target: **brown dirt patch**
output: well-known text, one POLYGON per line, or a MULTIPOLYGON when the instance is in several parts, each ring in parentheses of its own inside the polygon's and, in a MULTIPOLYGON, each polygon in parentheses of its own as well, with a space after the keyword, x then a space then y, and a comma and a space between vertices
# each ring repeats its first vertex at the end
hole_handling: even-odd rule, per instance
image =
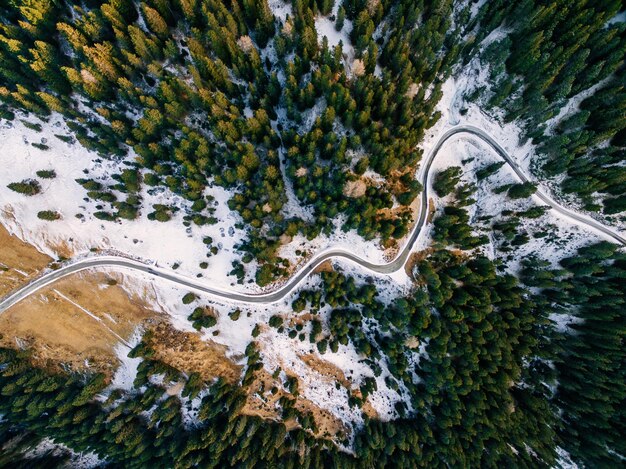
POLYGON ((17 237, 10 234, 3 225, 0 224, 0 297, 5 295, 22 285, 35 276, 47 266, 52 260, 50 257, 40 252, 33 246, 24 242, 17 237))
POLYGON ((367 189, 367 185, 365 181, 361 180, 356 180, 354 181, 349 181, 345 183, 343 190, 343 194, 347 197, 353 198, 357 198, 365 195, 367 189))
POLYGON ((282 234, 279 238, 280 244, 282 245, 286 245, 290 243, 293 239, 293 237, 285 234, 282 234))
POLYGON ((160 322, 151 329, 152 337, 148 340, 148 344, 155 352, 154 358, 170 366, 187 373, 197 372, 206 381, 211 381, 217 377, 222 377, 229 382, 233 383, 239 379, 242 367, 232 362, 226 355, 227 347, 202 338, 198 333, 185 332, 174 329, 170 323, 160 322))
POLYGON ((427 223, 432 223, 433 218, 436 211, 436 207, 433 199, 429 197, 428 206, 428 212, 427 223))
POLYGON ((312 273, 319 274, 323 272, 332 272, 334 271, 331 260, 326 260, 316 267, 313 271, 314 272, 312 273))
POLYGON ((49 243, 50 247, 59 255, 57 256, 67 259, 71 258, 76 254, 74 249, 69 241, 61 241, 56 243, 49 243))
POLYGON ((0 315, 0 345, 10 347, 27 347, 32 349, 34 361, 44 364, 49 361, 66 364, 77 370, 84 369, 103 371, 110 375, 117 367, 118 363, 115 353, 115 346, 122 340, 127 340, 140 325, 146 323, 158 315, 146 308, 140 298, 131 297, 120 285, 108 285, 111 276, 100 272, 88 272, 68 277, 18 303, 0 315))
POLYGON ((373 419, 377 419, 380 417, 378 413, 371 404, 368 398, 363 404, 361 409, 369 418, 373 419))
POLYGON ((421 251, 412 253, 409 257, 404 267, 406 272, 407 276, 413 280, 415 280, 413 273, 415 267, 417 263, 424 259, 433 252, 434 252, 434 248, 428 248, 421 251))
POLYGON ((299 355, 299 358, 311 368, 334 382, 338 382, 348 389, 351 389, 351 384, 341 369, 335 365, 312 354, 305 355, 299 355))
MULTIPOLYGON (((346 377, 343 371, 335 365, 312 354, 308 354, 306 355, 299 355, 299 358, 311 368, 321 374, 324 378, 333 382, 338 382, 352 393, 356 397, 362 398, 362 395, 359 389, 352 389, 353 385, 346 377)), ((362 406, 361 410, 371 418, 377 418, 380 416, 367 399, 362 406)))
POLYGON ((314 319, 318 319, 318 316, 310 313, 306 313, 302 312, 302 313, 295 315, 290 314, 285 317, 285 321, 286 325, 290 327, 294 327, 301 324, 304 325, 313 320, 314 319))
MULTIPOLYGON (((247 402, 241 410, 241 414, 258 416, 265 419, 280 421, 281 417, 280 412, 277 408, 279 399, 284 396, 292 396, 287 392, 283 390, 281 384, 270 375, 264 368, 255 373, 256 380, 250 385, 247 402), (274 388, 275 392, 271 393, 274 388)), ((321 409, 305 398, 297 396, 294 407, 304 414, 311 413, 318 428, 315 436, 329 438, 337 436, 343 438, 348 431, 343 422, 328 411, 321 409)), ((299 427, 297 421, 292 419, 283 422, 289 430, 299 427)))

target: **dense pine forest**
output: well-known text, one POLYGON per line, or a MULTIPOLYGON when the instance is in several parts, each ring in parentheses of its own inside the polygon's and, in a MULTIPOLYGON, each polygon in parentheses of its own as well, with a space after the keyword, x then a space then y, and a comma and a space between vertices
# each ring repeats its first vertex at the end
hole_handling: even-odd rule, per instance
MULTIPOLYGON (((232 264, 237 277, 254 264, 257 285, 265 286, 288 274, 289 261, 278 256, 282 238, 300 234, 311 240, 340 227, 391 247, 408 233, 414 221, 411 206, 423 189, 414 176, 424 155, 419 145, 441 117, 438 108, 444 82, 478 60, 490 79, 477 85, 467 98, 504 123, 516 122, 537 151, 531 168, 538 179, 553 182, 557 195, 606 220, 620 220, 626 210, 626 28, 620 0, 585 1, 285 0, 290 12, 279 18, 266 0, 11 0, 0 3, 0 121, 21 121, 35 130, 61 114, 79 144, 118 164, 119 170, 107 183, 84 177, 75 180, 101 208, 92 215, 106 223, 133 219, 146 210, 156 229, 180 207, 142 205, 141 187, 162 188, 186 199, 184 224, 189 227, 217 223, 206 189, 217 185, 230 191, 229 209, 237 213, 247 237, 238 245, 242 262, 232 264), (317 33, 315 20, 323 15, 349 41, 333 46, 317 33), (292 197, 310 216, 287 210, 292 197)), ((619 468, 626 458, 624 336, 626 332, 626 254, 610 242, 589 243, 555 264, 538 253, 521 259, 518 271, 507 270, 506 262, 530 237, 518 229, 522 220, 542 217, 547 208, 537 206, 483 222, 495 235, 494 257, 480 251, 491 239, 474 228, 469 210, 478 186, 461 182, 465 168, 455 165, 434 175, 433 190, 448 202, 433 220, 432 245, 414 262, 412 290, 388 304, 373 282, 360 283, 339 270, 319 273, 319 288, 296 291, 289 314, 332 307, 328 325, 313 317, 303 330, 275 315, 267 325, 292 338, 311 341, 321 355, 351 343, 364 363, 389 370, 386 384, 403 396, 389 422, 363 416, 364 424, 342 442, 318 434, 316 418, 295 408, 295 397, 280 398, 280 420, 247 415, 240 411, 264 361, 252 335, 239 382, 206 381, 156 360, 147 334, 129 355, 142 360, 131 392, 111 389, 105 375, 79 373, 56 366, 34 366, 28 350, 0 349, 0 465, 58 467, 78 453, 94 455, 101 467, 427 467, 556 467, 563 451, 582 467, 619 468), (26 457, 27 451, 48 438, 63 447, 53 453, 26 457), (180 396, 168 395, 162 381, 186 383, 180 396), (197 416, 189 421, 184 415, 191 402, 197 404, 197 416), (556 323, 567 316, 566 328, 556 323)), ((529 198, 538 188, 529 182, 499 188, 511 200, 529 198)), ((360 409, 376 383, 370 379, 350 396, 349 406, 360 409)), ((41 191, 36 179, 13 182, 9 189, 28 196, 41 191)), ((495 175, 503 165, 493 162, 475 173, 479 183, 495 175)), ((198 313, 189 317, 198 330, 208 330, 216 320, 198 313)), ((57 212, 39 212, 42 219, 56 220, 57 212)), ((296 397, 298 387, 286 381, 284 388, 296 397)))
MULTIPOLYGON (((143 358, 131 394, 114 391, 102 394, 107 385, 102 375, 87 376, 48 371, 31 366, 27 351, 3 350, 0 383, 3 442, 20 433, 31 439, 48 437, 76 451, 93 452, 106 464, 139 467, 151 465, 221 467, 469 467, 554 467, 557 447, 565 448, 576 460, 592 467, 617 467, 624 450, 623 430, 626 383, 623 379, 623 352, 626 257, 607 242, 583 248, 573 257, 564 259, 559 269, 547 269, 540 259, 529 259, 523 270, 522 283, 510 275, 499 275, 493 262, 482 256, 470 260, 441 249, 419 263, 416 292, 386 307, 377 300, 374 285, 357 288, 352 280, 336 273, 324 274, 321 296, 304 290, 296 301, 311 303, 325 301, 333 306, 329 336, 316 339, 332 347, 351 340, 366 359, 383 356, 395 381, 410 392, 410 409, 398 409, 402 418, 386 423, 369 419, 355 437, 353 454, 342 453, 332 441, 311 437, 316 420, 296 410, 287 398, 282 403, 283 416, 300 424, 288 432, 284 424, 240 414, 247 387, 262 366, 253 341, 247 349, 248 365, 240 385, 219 381, 209 384, 154 360, 147 336, 130 354, 143 358), (180 397, 169 396, 150 376, 186 382, 181 397, 200 400, 197 422, 191 427, 183 422, 180 397), (579 319, 571 333, 557 333, 548 316, 566 310, 579 319), (405 346, 409 337, 425 344, 425 357, 415 363, 414 352, 405 346), (363 322, 375 318, 381 331, 371 336, 363 336, 363 322)), ((367 383, 360 394, 367 395, 367 383)))

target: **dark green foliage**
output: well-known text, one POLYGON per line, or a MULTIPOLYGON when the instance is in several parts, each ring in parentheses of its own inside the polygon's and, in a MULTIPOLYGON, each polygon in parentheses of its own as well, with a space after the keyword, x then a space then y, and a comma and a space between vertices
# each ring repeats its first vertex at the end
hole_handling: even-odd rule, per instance
MULTIPOLYGON (((46 119, 53 111, 63 115, 75 141, 120 165, 111 181, 78 180, 90 196, 108 204, 93 215, 101 220, 134 219, 141 205, 137 195, 143 183, 157 190, 164 189, 187 200, 181 214, 186 224, 212 224, 213 204, 203 196, 210 182, 231 190, 230 209, 238 212, 249 235, 238 248, 247 256, 232 267, 239 283, 246 277, 245 263, 258 259, 257 284, 265 286, 285 275, 288 265, 277 255, 282 235, 312 238, 331 229, 338 214, 364 238, 400 238, 413 221, 407 209, 390 211, 394 204, 409 205, 422 189, 414 179, 424 133, 440 118, 436 110, 446 78, 480 49, 481 41, 502 24, 505 37, 485 48, 484 58, 492 64, 488 104, 505 108, 505 119, 523 121, 543 156, 542 171, 548 175, 564 175, 563 191, 579 195, 586 208, 618 214, 626 208, 624 150, 625 141, 623 61, 626 39, 624 23, 606 24, 621 7, 620 1, 488 1, 472 16, 471 5, 448 1, 342 1, 335 24, 340 30, 345 17, 353 23, 350 37, 364 73, 346 73, 343 50, 316 38, 315 14, 330 14, 332 0, 295 0, 287 26, 274 18, 266 1, 122 0, 72 2, 17 0, 0 4, 0 118, 13 119, 15 109, 46 119), (368 170, 381 174, 386 183, 367 187, 363 196, 348 198, 343 190, 368 170), (312 220, 285 217, 287 177, 298 200, 312 211, 312 220), (571 97, 597 83, 599 87, 549 130, 545 125, 571 97), (277 51, 278 61, 260 60, 267 43, 277 51), (131 148, 138 159, 122 163, 131 148)), ((285 425, 239 414, 247 387, 263 364, 255 346, 246 351, 248 363, 240 386, 219 381, 210 386, 201 406, 198 428, 184 430, 179 401, 148 381, 152 373, 183 380, 179 373, 150 360, 151 348, 144 342, 130 353, 142 358, 134 397, 119 394, 121 404, 102 406, 93 399, 104 387, 103 377, 44 373, 27 362, 24 352, 1 351, 0 439, 17 432, 33 442, 49 436, 77 451, 94 451, 111 467, 553 467, 557 444, 590 467, 619 467, 618 454, 624 454, 623 400, 624 258, 613 247, 603 244, 582 250, 555 271, 539 261, 526 259, 521 269, 527 285, 544 289, 537 295, 520 287, 512 276, 498 274, 494 263, 485 258, 463 259, 442 248, 417 264, 417 288, 409 295, 384 304, 373 285, 332 272, 323 274, 322 290, 302 292, 291 307, 318 315, 323 303, 333 308, 326 322, 315 318, 307 329, 289 330, 276 315, 269 322, 294 337, 314 341, 320 354, 352 344, 378 378, 385 364, 390 388, 403 389, 412 406, 396 405, 397 420, 366 419, 350 455, 300 429, 287 432, 285 425), (578 333, 555 337, 548 313, 574 313, 583 321, 570 327, 578 333), (423 346, 423 355, 405 345, 410 341, 423 346)), ((471 230, 467 209, 475 187, 460 184, 461 168, 450 168, 435 177, 437 195, 454 194, 455 201, 433 222, 439 247, 475 248, 487 240, 471 230)), ((493 224, 494 231, 512 245, 528 242, 528 234, 518 231, 521 217, 540 217, 544 209, 532 208, 493 224)), ((197 329, 216 325, 216 318, 198 306, 189 317, 197 329)), ((192 398, 207 386, 196 373, 185 379, 184 395, 192 398)), ((155 205, 148 218, 167 222, 175 213, 174 206, 155 205)), ((8 186, 29 196, 40 192, 39 183, 28 180, 8 186)), ((528 197, 535 189, 527 185, 502 186, 513 197, 528 197)), ((366 376, 359 385, 362 397, 375 392, 375 379, 366 376)), ((500 162, 478 170, 479 181, 496 173, 500 162)), ((285 398, 282 415, 304 420, 285 398)), ((285 386, 295 395, 298 379, 290 376, 285 386)), ((350 405, 363 405, 363 399, 351 394, 350 405)), ((42 124, 23 123, 39 132, 42 124)))
POLYGON ((625 204, 615 200, 626 193, 623 144, 626 128, 622 110, 626 101, 623 67, 626 50, 626 27, 619 21, 609 22, 623 6, 618 1, 608 0, 590 3, 585 1, 556 0, 552 2, 537 1, 515 2, 486 2, 478 16, 481 38, 502 23, 511 31, 504 39, 489 46, 482 58, 492 64, 492 81, 495 85, 487 104, 504 108, 507 122, 516 119, 525 124, 526 135, 539 143, 542 171, 549 176, 564 175, 562 188, 565 192, 577 194, 586 210, 616 213, 624 211, 625 204), (581 92, 588 93, 574 112, 567 113, 557 121, 553 132, 544 124, 559 113, 569 100, 581 92), (598 192, 603 205, 598 205, 592 196, 598 192))
MULTIPOLYGON (((238 248, 260 261, 257 279, 264 286, 284 275, 276 254, 281 236, 304 235, 310 239, 331 228, 333 219, 342 212, 346 217, 345 229, 356 229, 364 238, 398 238, 407 233, 412 221, 410 210, 385 211, 396 202, 408 206, 421 190, 413 175, 422 153, 417 147, 426 129, 440 118, 434 109, 441 96, 440 84, 448 76, 459 53, 460 32, 468 16, 456 18, 457 29, 451 30, 453 7, 447 3, 430 9, 399 1, 394 8, 386 2, 349 2, 339 7, 335 21, 339 29, 346 17, 352 21, 351 39, 363 64, 364 74, 352 77, 344 68, 342 47, 330 47, 316 37, 315 14, 329 15, 335 3, 331 0, 304 0, 295 2, 287 26, 276 21, 266 0, 248 0, 225 4, 211 0, 147 1, 137 5, 125 0, 95 3, 57 2, 33 7, 24 0, 17 0, 1 8, 0 83, 2 106, 9 118, 13 108, 44 118, 54 111, 63 115, 72 134, 62 140, 74 141, 116 162, 133 150, 137 160, 104 183, 84 183, 91 196, 114 205, 97 213, 100 219, 136 218, 140 206, 115 195, 136 193, 142 185, 164 187, 194 204, 184 220, 199 225, 214 223, 210 207, 200 200, 209 181, 233 191, 228 207, 240 213, 249 235, 238 248), (351 201, 342 193, 351 164, 350 151, 363 156, 355 169, 359 175, 369 167, 391 183, 369 188, 366 195, 351 201), (284 219, 285 177, 290 178, 299 201, 313 208, 314 220, 284 219), (279 60, 261 59, 261 49, 272 43, 279 60), (302 115, 315 106, 321 115, 303 127, 302 115), (373 41, 372 34, 385 21, 384 40, 373 41), (418 93, 406 93, 413 83, 421 87, 418 93), (288 117, 275 126, 279 113, 288 117), (427 99, 423 90, 433 89, 427 99), (408 26, 420 20, 419 27, 408 26)), ((174 215, 171 207, 148 212, 150 220, 167 221, 174 215)), ((40 131, 41 124, 23 124, 40 131)))
POLYGON ((56 176, 56 172, 53 170, 41 170, 36 172, 36 175, 41 178, 46 179, 54 179, 56 176))
POLYGON ((346 12, 342 5, 340 6, 337 11, 337 15, 335 24, 335 28, 337 31, 341 31, 344 25, 346 12))
POLYGON ((279 316, 275 315, 273 315, 269 320, 268 324, 272 327, 276 328, 280 327, 283 323, 283 318, 279 316))
MULTIPOLYGON (((49 375, 27 364, 24 352, 0 350, 2 362, 6 364, 0 377, 2 424, 19 425, 39 438, 54 434, 55 440, 79 451, 94 451, 112 463, 181 465, 188 462, 247 460, 256 467, 287 467, 297 460, 309 462, 309 467, 328 467, 331 460, 342 467, 432 467, 445 460, 455 467, 553 467, 558 445, 595 468, 619 465, 614 452, 622 451, 621 427, 624 381, 614 379, 621 372, 624 290, 622 286, 626 259, 607 242, 581 249, 577 256, 563 260, 563 270, 551 271, 548 264, 529 258, 523 269, 524 282, 545 288, 540 295, 530 295, 511 275, 499 275, 493 262, 484 257, 466 260, 444 249, 418 262, 416 291, 385 306, 376 300, 376 288, 334 272, 323 273, 322 297, 314 299, 319 292, 301 292, 301 298, 314 305, 321 301, 334 306, 327 333, 318 321, 312 322, 311 336, 325 336, 316 342, 320 354, 352 342, 366 360, 383 360, 392 375, 385 380, 391 388, 400 380, 410 394, 413 414, 400 405, 395 408, 401 417, 386 423, 368 418, 356 436, 354 456, 339 452, 330 444, 266 420, 237 413, 245 401, 242 388, 219 381, 209 386, 194 372, 186 380, 177 371, 151 360, 149 333, 131 353, 132 357, 145 357, 138 370, 136 385, 147 387, 133 397, 123 396, 120 403, 107 410, 92 400, 104 385, 102 374, 81 380, 69 375, 49 375), (148 378, 164 372, 169 380, 184 380, 183 396, 193 398, 206 388, 199 415, 199 424, 191 432, 182 428, 179 400, 173 396, 159 401, 164 389, 154 389, 148 378), (555 348, 552 343, 555 332, 547 318, 553 308, 573 308, 584 322, 571 326, 579 333, 563 335, 555 348), (424 344, 425 355, 414 365, 408 360, 413 352, 404 345, 410 337, 424 344), (138 418, 138 412, 156 405, 148 421, 138 418), (555 370, 545 360, 554 362, 559 379, 554 397, 547 386, 556 386, 555 370), (382 334, 370 330, 365 324, 375 319, 382 334), (39 418, 42 410, 49 416, 44 422, 39 418)), ((262 365, 257 347, 252 343, 245 349, 248 363, 242 385, 247 386, 262 365)), ((361 398, 350 396, 351 405, 358 405, 377 388, 376 380, 367 376, 359 384, 361 398)), ((295 397, 298 393, 298 379, 289 375, 284 387, 295 397)), ((292 399, 281 399, 284 419, 292 415, 292 399)), ((273 327, 279 327, 278 315, 271 319, 273 327)), ((205 314, 200 307, 193 314, 205 314)))
POLYGON ((339 453, 322 440, 318 441, 300 429, 287 432, 283 424, 243 415, 238 412, 245 402, 245 395, 239 387, 221 380, 210 384, 203 381, 199 374, 193 373, 187 378, 176 370, 148 358, 151 349, 145 341, 133 350, 133 355, 144 358, 139 367, 133 395, 113 391, 115 405, 106 407, 93 399, 105 385, 102 374, 84 378, 71 374, 54 374, 32 367, 25 354, 1 348, 2 361, 6 366, 0 376, 0 388, 4 398, 0 402, 0 410, 4 417, 0 427, 0 444, 17 436, 21 438, 0 456, 0 462, 5 461, 12 467, 56 467, 68 458, 68 453, 61 451, 26 460, 21 455, 45 438, 52 438, 78 452, 94 452, 109 465, 124 467, 173 466, 231 467, 237 461, 247 461, 258 467, 292 467, 302 458, 301 445, 306 447, 304 458, 317 467, 329 464, 332 459, 350 463, 350 457, 339 453), (161 399, 166 388, 152 384, 148 377, 165 374, 165 381, 180 380, 185 383, 181 396, 193 398, 205 390, 200 406, 198 423, 193 429, 184 429, 181 412, 181 402, 176 395, 161 399), (140 417, 139 413, 149 410, 150 418, 140 417))
POLYGON ((190 292, 186 294, 185 294, 182 299, 183 304, 185 304, 186 305, 191 303, 197 299, 197 297, 194 293, 190 292))
POLYGON ((8 184, 7 187, 12 190, 19 193, 23 194, 27 196, 32 196, 37 194, 41 191, 41 187, 38 181, 32 179, 28 179, 20 182, 12 183, 8 184))
POLYGON ((57 220, 61 218, 61 216, 58 212, 49 210, 44 210, 46 211, 39 211, 37 214, 38 218, 45 220, 52 221, 57 220))
POLYGON ((518 212, 517 215, 521 217, 535 219, 533 218, 538 218, 545 214, 549 208, 550 207, 544 206, 534 206, 522 212, 518 212))
POLYGON ((461 167, 454 166, 446 169, 436 174, 433 184, 433 188, 439 197, 443 197, 452 192, 460 180, 462 173, 461 167))
POLYGON ((561 260, 562 269, 554 270, 535 260, 528 260, 523 272, 525 284, 543 287, 540 298, 545 303, 544 307, 556 313, 574 315, 578 320, 569 325, 569 329, 559 344, 560 351, 556 359, 559 386, 554 401, 561 411, 563 420, 558 429, 564 448, 578 461, 583 461, 587 467, 617 467, 622 464, 618 455, 624 453, 624 400, 626 396, 626 382, 622 377, 624 370, 624 351, 623 346, 626 327, 624 278, 626 278, 626 259, 616 246, 604 241, 578 250, 577 256, 561 260))
POLYGON ((476 172, 476 176, 479 181, 485 179, 494 174, 498 172, 501 167, 506 163, 504 162, 497 162, 488 165, 480 169, 476 172))
POLYGON ((512 185, 508 190, 507 195, 513 199, 527 198, 536 192, 537 188, 533 183, 525 182, 527 183, 521 183, 512 185))
POLYGON ((115 215, 108 212, 102 211, 98 211, 93 214, 97 219, 99 219, 105 221, 113 221, 117 220, 115 215))
POLYGON ((217 319, 205 308, 201 307, 197 307, 193 310, 192 314, 187 317, 188 320, 192 322, 192 326, 197 330, 199 330, 202 328, 211 328, 217 324, 217 319))

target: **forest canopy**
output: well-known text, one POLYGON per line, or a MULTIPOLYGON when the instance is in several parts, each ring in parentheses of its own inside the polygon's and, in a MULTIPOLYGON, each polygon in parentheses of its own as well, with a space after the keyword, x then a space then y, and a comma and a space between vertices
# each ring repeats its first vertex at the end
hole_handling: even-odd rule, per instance
MULTIPOLYGON (((245 231, 230 273, 243 284, 247 268, 257 269, 249 280, 264 288, 296 268, 278 254, 283 240, 300 235, 309 241, 340 228, 395 249, 414 225, 413 203, 424 189, 417 179, 424 139, 440 119, 444 82, 478 60, 489 79, 466 97, 502 124, 515 123, 535 150, 531 168, 537 181, 550 179, 558 192, 580 208, 617 223, 626 211, 626 26, 620 0, 490 0, 486 2, 441 0, 81 0, 14 0, 0 3, 0 122, 19 121, 35 132, 60 116, 73 135, 59 138, 85 146, 120 169, 105 182, 82 175, 74 181, 99 208, 91 215, 104 223, 124 222, 144 213, 157 230, 182 211, 186 229, 218 223, 211 187, 227 189, 229 206, 245 231), (185 207, 164 202, 144 204, 141 193, 149 188, 182 197, 185 207), (337 36, 323 37, 316 21, 328 20, 337 36)), ((493 237, 477 231, 472 209, 478 185, 462 183, 464 168, 455 165, 433 174, 433 192, 446 203, 432 221, 432 243, 412 261, 412 287, 391 300, 371 282, 334 270, 320 272, 316 289, 300 288, 289 302, 291 310, 254 326, 238 381, 206 380, 157 360, 147 333, 128 356, 142 360, 130 392, 112 388, 104 375, 35 365, 29 350, 0 349, 0 447, 17 442, 8 455, 19 462, 29 449, 50 438, 67 449, 61 453, 24 462, 54 465, 73 453, 94 453, 102 466, 123 467, 490 467, 555 467, 564 453, 586 467, 619 467, 626 455, 624 353, 626 256, 617 246, 605 241, 561 252, 562 259, 543 259, 541 251, 518 258, 518 270, 505 265, 502 254, 530 241, 517 227, 546 213, 546 207, 516 209, 489 224, 493 237), (257 338, 265 328, 312 345, 320 356, 349 346, 374 373, 349 392, 348 407, 363 409, 379 378, 400 397, 390 418, 372 418, 363 410, 362 425, 342 441, 318 434, 315 417, 294 407, 299 391, 297 377, 285 378, 275 420, 241 411, 264 365, 257 338), (182 383, 181 395, 168 395, 158 376, 182 383), (197 403, 197 417, 190 426, 184 408, 197 403), (297 325, 288 319, 305 311, 308 319, 297 325), (489 258, 481 248, 496 240, 489 258), (318 312, 329 308, 327 322, 318 312)), ((39 195, 56 175, 53 169, 41 169, 30 179, 12 181, 7 188, 29 198, 39 195)), ((217 318, 189 292, 179 300, 192 308, 187 320, 201 333, 216 325, 217 318)), ((515 204, 536 192, 536 183, 500 186, 515 204)), ((476 171, 477 182, 495 180, 502 163, 491 163, 476 171)), ((48 209, 37 216, 54 226, 63 223, 60 213, 48 209)), ((219 249, 207 236, 205 256, 219 249)), ((237 322, 242 311, 234 310, 229 319, 237 322)))

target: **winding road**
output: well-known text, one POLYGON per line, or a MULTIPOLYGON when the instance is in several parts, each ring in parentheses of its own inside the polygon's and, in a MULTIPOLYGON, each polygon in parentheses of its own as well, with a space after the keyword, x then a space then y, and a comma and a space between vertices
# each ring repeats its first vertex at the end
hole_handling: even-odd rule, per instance
MULTIPOLYGON (((353 262, 365 269, 376 273, 389 274, 403 268, 427 220, 429 204, 428 196, 429 176, 433 160, 446 142, 453 137, 462 134, 468 134, 486 143, 509 165, 522 182, 531 182, 515 162, 499 144, 483 130, 469 125, 458 125, 445 132, 430 151, 423 163, 420 181, 424 188, 421 194, 421 202, 419 216, 404 247, 394 260, 385 264, 374 264, 346 250, 332 248, 318 252, 283 285, 270 292, 257 294, 236 292, 209 286, 205 281, 181 275, 172 270, 154 267, 145 263, 120 256, 103 255, 85 258, 65 265, 56 270, 44 274, 11 293, 0 302, 0 313, 32 294, 64 277, 83 270, 100 267, 132 269, 170 281, 198 292, 212 295, 231 301, 258 304, 276 303, 286 297, 296 287, 317 267, 326 260, 333 258, 342 258, 353 262)), ((619 233, 589 217, 564 208, 544 193, 537 191, 534 196, 560 214, 579 224, 584 225, 626 247, 626 238, 619 233)))

